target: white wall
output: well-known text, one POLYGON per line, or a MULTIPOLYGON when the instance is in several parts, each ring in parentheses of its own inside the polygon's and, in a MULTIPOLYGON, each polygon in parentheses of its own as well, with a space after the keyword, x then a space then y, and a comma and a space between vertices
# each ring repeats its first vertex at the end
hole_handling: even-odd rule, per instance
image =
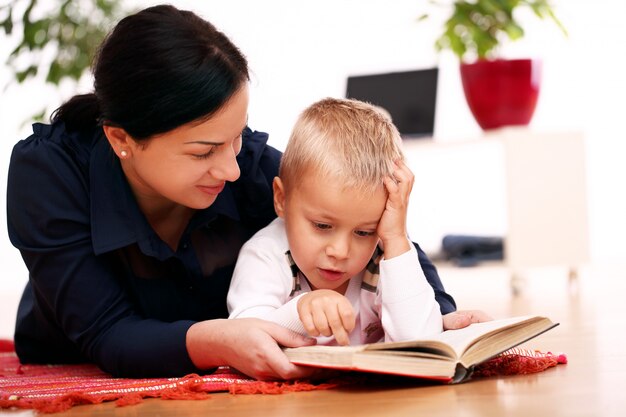
MULTIPOLYGON (((195 11, 212 22, 232 39, 248 57, 253 74, 250 124, 253 128, 270 132, 270 144, 283 149, 292 124, 300 111, 310 103, 325 96, 343 96, 347 75, 410 69, 440 65, 440 78, 435 139, 442 142, 478 137, 481 133, 466 106, 460 84, 456 59, 448 53, 437 56, 432 47, 444 15, 425 1, 407 0, 330 0, 300 1, 276 0, 182 1, 171 0, 172 4, 195 11), (416 18, 425 11, 434 11, 433 20, 418 23, 416 18)), ((592 256, 595 262, 621 261, 626 253, 621 238, 626 235, 626 200, 621 183, 626 177, 626 165, 621 162, 626 152, 626 135, 623 128, 626 64, 620 43, 622 16, 626 15, 626 2, 619 0, 597 0, 592 2, 581 0, 559 0, 556 11, 571 35, 566 40, 551 23, 539 21, 530 13, 522 15, 528 34, 523 41, 506 49, 505 56, 538 56, 544 59, 543 85, 539 103, 531 127, 537 130, 584 130, 588 140, 588 177, 592 256)), ((424 200, 418 211, 424 217, 412 220, 414 229, 422 234, 414 237, 430 250, 437 250, 442 234, 462 232, 504 232, 504 198, 497 178, 490 178, 483 167, 502 163, 492 160, 491 153, 479 153, 466 157, 456 157, 458 172, 440 171, 434 165, 427 178, 418 178, 418 183, 444 186, 433 199, 424 200), (484 210, 473 210, 470 216, 436 208, 462 207, 468 198, 484 203, 484 210), (474 196, 466 190, 474 184, 474 196)), ((0 260, 3 266, 0 293, 22 288, 27 275, 18 253, 7 240, 5 209, 6 173, 11 147, 19 139, 27 136, 28 128, 20 123, 46 103, 67 97, 72 91, 65 88, 63 94, 36 82, 26 85, 14 85, 1 92, 0 104, 0 260)), ((4 59, 13 44, 11 39, 1 39, 0 59, 4 59)), ((5 85, 9 76, 5 67, 0 67, 0 85, 5 85)), ((143 0, 128 4, 157 4, 143 0)))

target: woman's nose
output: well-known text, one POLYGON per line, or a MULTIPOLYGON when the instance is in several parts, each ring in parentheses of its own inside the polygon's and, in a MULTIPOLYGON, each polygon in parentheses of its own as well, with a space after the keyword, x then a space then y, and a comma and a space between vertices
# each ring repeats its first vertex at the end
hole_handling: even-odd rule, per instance
POLYGON ((215 159, 215 163, 209 170, 210 174, 215 178, 226 181, 232 182, 238 179, 240 175, 240 169, 236 159, 236 154, 233 149, 227 147, 218 152, 219 156, 215 159))

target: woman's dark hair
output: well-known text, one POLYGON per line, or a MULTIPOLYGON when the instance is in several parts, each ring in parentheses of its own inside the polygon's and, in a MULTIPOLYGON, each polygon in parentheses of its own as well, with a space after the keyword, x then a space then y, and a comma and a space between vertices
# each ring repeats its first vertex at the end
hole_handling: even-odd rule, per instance
POLYGON ((75 96, 53 113, 52 121, 62 120, 69 130, 83 130, 92 128, 99 123, 121 127, 136 139, 145 139, 157 134, 166 132, 191 121, 207 119, 219 109, 249 78, 247 61, 235 45, 211 24, 189 11, 183 11, 167 5, 162 5, 148 8, 121 20, 103 42, 95 58, 93 68, 94 80, 94 93, 75 96))

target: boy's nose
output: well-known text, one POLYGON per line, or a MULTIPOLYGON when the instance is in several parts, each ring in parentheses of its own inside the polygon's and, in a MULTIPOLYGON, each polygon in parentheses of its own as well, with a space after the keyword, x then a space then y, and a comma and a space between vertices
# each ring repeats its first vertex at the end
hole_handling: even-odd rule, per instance
POLYGON ((326 252, 327 256, 339 259, 344 259, 349 256, 350 248, 350 238, 339 236, 334 239, 327 245, 326 252))

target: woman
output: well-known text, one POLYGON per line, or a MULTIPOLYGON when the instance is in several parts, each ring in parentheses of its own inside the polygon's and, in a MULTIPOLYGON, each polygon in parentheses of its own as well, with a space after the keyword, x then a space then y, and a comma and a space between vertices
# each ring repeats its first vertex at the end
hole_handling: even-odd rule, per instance
MULTIPOLYGON (((175 376, 228 364, 258 379, 306 377, 310 371, 290 364, 278 346, 300 346, 314 342, 271 323, 252 319, 227 320, 226 295, 239 248, 251 235, 274 218, 271 183, 276 174, 281 153, 266 145, 267 135, 247 128, 248 72, 246 59, 222 33, 193 13, 158 5, 121 20, 102 45, 94 63, 94 93, 74 97, 55 112, 51 125, 35 124, 33 135, 15 145, 10 164, 7 195, 9 236, 21 253, 31 275, 19 306, 15 336, 16 350, 22 362, 39 363, 94 362, 113 375, 130 377, 175 376)), ((454 300, 445 293, 432 263, 420 252, 422 265, 444 314, 455 310, 454 300)), ((446 327, 467 325, 472 319, 462 314, 452 314, 443 319, 446 327)))

